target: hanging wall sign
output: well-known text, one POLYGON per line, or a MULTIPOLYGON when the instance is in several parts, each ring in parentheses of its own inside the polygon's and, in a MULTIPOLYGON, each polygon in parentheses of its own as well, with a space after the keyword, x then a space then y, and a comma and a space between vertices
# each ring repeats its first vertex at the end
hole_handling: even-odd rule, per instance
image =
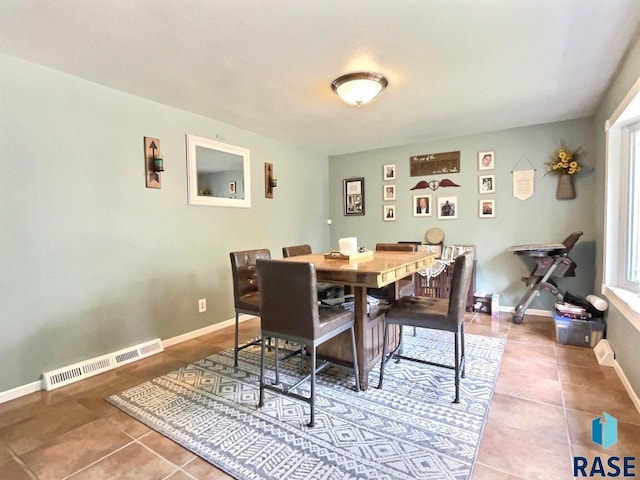
POLYGON ((535 170, 531 169, 532 170, 515 170, 512 172, 513 176, 513 196, 518 199, 525 200, 534 195, 534 186, 535 170))
POLYGON ((432 175, 447 173, 460 173, 460 151, 453 152, 435 153, 419 155, 410 157, 410 177, 432 175))

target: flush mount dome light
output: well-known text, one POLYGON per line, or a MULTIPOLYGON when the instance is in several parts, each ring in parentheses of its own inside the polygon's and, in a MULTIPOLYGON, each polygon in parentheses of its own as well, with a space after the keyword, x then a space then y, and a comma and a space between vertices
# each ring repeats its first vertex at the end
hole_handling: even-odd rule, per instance
POLYGON ((360 106, 368 103, 374 100, 384 88, 388 87, 388 80, 382 75, 378 73, 368 72, 358 72, 344 75, 334 80, 331 85, 332 89, 338 94, 342 100, 351 105, 360 106))

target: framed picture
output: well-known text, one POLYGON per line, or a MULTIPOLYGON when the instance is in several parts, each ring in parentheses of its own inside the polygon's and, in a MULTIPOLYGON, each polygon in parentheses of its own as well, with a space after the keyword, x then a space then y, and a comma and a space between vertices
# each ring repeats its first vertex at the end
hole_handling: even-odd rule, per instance
POLYGON ((442 253, 442 249, 441 245, 419 245, 418 248, 419 251, 425 251, 431 253, 436 253, 438 258, 440 257, 442 253))
POLYGON ((386 221, 395 221, 396 219, 396 206, 394 205, 384 205, 383 208, 383 220, 386 221))
POLYGON ((479 218, 495 218, 495 199, 489 200, 479 200, 479 218))
POLYGON ((438 219, 458 219, 458 207, 457 196, 449 196, 447 197, 438 197, 438 219))
POLYGON ((229 194, 235 194, 236 192, 236 183, 234 180, 233 182, 229 182, 228 188, 229 192, 229 194))
POLYGON ((395 186, 396 185, 383 185, 383 199, 384 201, 388 201, 395 200, 396 199, 395 186))
POLYGON ((431 195, 413 195, 413 215, 417 217, 423 217, 432 216, 431 205, 431 195))
POLYGON ((479 183, 479 193, 482 194, 495 193, 495 175, 481 175, 478 177, 479 183))
POLYGON ((490 151, 488 152, 478 152, 478 170, 491 170, 495 168, 495 151, 490 151))
POLYGON ((388 165, 384 165, 383 168, 383 179, 384 181, 395 180, 396 178, 396 165, 394 164, 390 164, 388 165))
POLYGON ((451 246, 444 246, 442 250, 441 257, 442 260, 449 261, 453 260, 453 247, 451 246))
POLYGON ((361 178, 352 178, 344 180, 344 189, 343 193, 344 209, 344 215, 346 216, 365 215, 364 178, 360 177, 361 178))

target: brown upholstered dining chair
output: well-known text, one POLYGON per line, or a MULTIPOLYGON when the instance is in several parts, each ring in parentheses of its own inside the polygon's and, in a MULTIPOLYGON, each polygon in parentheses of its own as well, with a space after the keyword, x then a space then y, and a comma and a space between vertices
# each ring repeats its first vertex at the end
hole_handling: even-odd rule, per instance
POLYGON ((233 283, 235 315, 235 329, 234 366, 238 366, 238 354, 240 350, 259 343, 258 341, 252 341, 240 346, 238 345, 239 339, 239 314, 247 314, 260 316, 260 293, 258 287, 256 268, 256 263, 257 259, 270 259, 271 255, 269 249, 257 249, 255 250, 238 251, 230 253, 233 283))
MULTIPOLYGON (((344 286, 326 283, 317 283, 317 288, 319 299, 322 300, 341 297, 345 295, 344 286)), ((312 252, 311 246, 306 244, 297 245, 282 247, 282 252, 283 258, 311 254, 312 252)))
POLYGON ((259 259, 257 263, 258 281, 261 298, 261 336, 262 342, 261 355, 259 408, 264 405, 264 389, 289 396, 308 403, 311 409, 309 427, 315 426, 315 404, 316 374, 327 367, 331 362, 324 362, 317 367, 316 351, 318 346, 345 331, 350 331, 354 372, 357 392, 360 388, 355 341, 353 312, 330 306, 319 304, 317 298, 315 265, 311 263, 259 259), (281 385, 279 377, 278 338, 305 346, 310 350, 310 374, 291 386, 281 385), (275 338, 275 384, 265 382, 265 342, 267 338, 275 338), (294 391, 297 387, 310 378, 310 396, 306 397, 294 391))
POLYGON ((306 244, 297 245, 282 247, 282 252, 283 258, 286 258, 296 256, 311 254, 312 252, 311 246, 306 244))
POLYGON ((451 281, 451 291, 449 299, 444 299, 414 296, 403 296, 393 303, 386 312, 382 359, 380 369, 380 376, 378 388, 382 388, 383 382, 385 365, 391 358, 404 359, 445 368, 453 369, 455 373, 455 396, 454 403, 459 403, 459 390, 460 378, 465 376, 464 327, 464 319, 467 295, 472 275, 473 259, 471 253, 465 253, 455 259, 451 281), (405 325, 453 332, 455 358, 453 366, 402 356, 402 329, 405 325), (386 348, 389 328, 392 324, 401 326, 399 346, 395 350, 387 355, 386 348))

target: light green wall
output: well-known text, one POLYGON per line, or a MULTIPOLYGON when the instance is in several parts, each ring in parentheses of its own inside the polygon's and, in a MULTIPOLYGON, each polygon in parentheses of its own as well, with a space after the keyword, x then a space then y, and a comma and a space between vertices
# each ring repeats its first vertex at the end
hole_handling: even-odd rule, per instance
MULTIPOLYGON (((598 238, 604 238, 605 177, 606 139, 604 129, 605 122, 611 115, 635 83, 640 77, 640 36, 635 41, 630 47, 624 60, 620 67, 618 72, 606 94, 595 117, 594 126, 594 134, 598 167, 596 171, 596 189, 594 193, 596 200, 596 234, 598 238)), ((607 337, 616 355, 616 359, 624 371, 635 392, 640 396, 640 332, 614 307, 610 307, 607 319, 607 337)), ((595 287, 599 292, 603 277, 603 242, 598 242, 598 247, 596 253, 597 263, 597 271, 595 283, 595 287)))
MULTIPOLYGON (((520 276, 528 276, 532 263, 530 259, 516 256, 506 251, 509 246, 530 243, 561 242, 571 231, 582 230, 584 234, 572 253, 578 265, 577 278, 561 279, 559 283, 566 289, 579 294, 592 293, 594 276, 594 172, 585 171, 576 178, 577 199, 562 201, 555 199, 556 177, 546 174, 545 164, 564 139, 571 148, 582 147, 587 153, 585 160, 590 166, 594 164, 593 124, 592 117, 576 120, 431 141, 422 143, 330 157, 330 208, 332 221, 331 244, 336 248, 339 237, 356 236, 360 244, 373 249, 376 242, 422 241, 428 228, 436 226, 444 229, 446 245, 471 244, 476 246, 477 269, 476 282, 477 290, 500 293, 501 306, 514 306, 525 290, 520 276), (409 177, 409 156, 459 150, 461 154, 461 172, 457 174, 416 177, 409 177), (438 196, 458 195, 458 220, 438 220, 436 216, 419 218, 412 215, 412 197, 414 193, 431 194, 433 203, 438 196), (344 217, 342 208, 342 180, 351 177, 365 177, 365 217, 344 217), (496 170, 481 172, 496 175, 496 194, 478 195, 477 153, 481 151, 495 151, 496 170), (517 164, 518 169, 531 168, 529 161, 535 168, 535 195, 524 202, 512 196, 511 172, 517 164), (462 186, 430 190, 410 190, 418 181, 431 178, 438 179, 448 178, 462 186), (482 219, 478 218, 478 202, 481 198, 496 199, 496 219, 482 219), (397 208, 397 222, 383 222, 382 204, 395 204, 397 208), (384 164, 396 164, 397 181, 383 183, 382 170, 384 164), (383 187, 385 183, 396 185, 396 202, 382 202, 383 187)), ((551 308, 553 298, 547 294, 539 296, 531 308, 551 308)))
POLYGON ((35 381, 43 372, 158 337, 165 339, 233 317, 229 251, 265 247, 277 258, 283 245, 310 243, 318 251, 328 247, 327 158, 238 128, 103 87, 81 79, 0 55, 0 193, 0 269, 0 392, 35 381), (251 150, 252 209, 187 206, 185 133, 222 140, 251 150), (143 136, 159 137, 166 170, 159 190, 145 188, 143 136), (272 162, 280 183, 272 200, 264 199, 263 162, 272 162), (197 299, 208 299, 208 313, 197 314, 197 299))

